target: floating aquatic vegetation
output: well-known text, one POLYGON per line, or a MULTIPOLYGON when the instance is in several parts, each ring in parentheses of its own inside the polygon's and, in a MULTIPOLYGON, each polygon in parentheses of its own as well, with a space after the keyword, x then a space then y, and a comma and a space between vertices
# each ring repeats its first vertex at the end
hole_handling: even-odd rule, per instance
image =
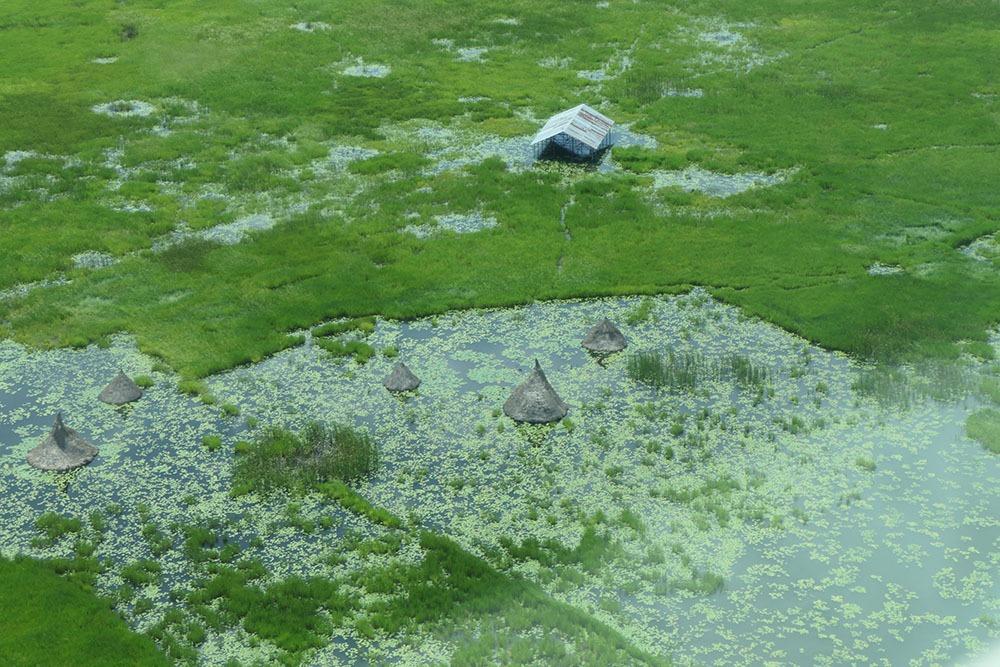
MULTIPOLYGON (((452 313, 403 323, 378 320, 365 340, 378 350, 391 346, 423 379, 419 393, 400 400, 381 386, 396 359, 374 355, 364 366, 305 345, 205 380, 205 390, 242 411, 237 419, 174 390, 176 379, 160 371, 125 338, 115 337, 107 348, 29 352, 9 341, 0 343, 0 472, 6 500, 0 508, 0 552, 66 556, 78 534, 69 532, 48 547, 31 545, 39 534, 33 521, 48 511, 81 523, 81 538, 89 538, 86 514, 100 508, 107 523, 100 552, 110 571, 94 575, 98 591, 115 591, 123 573, 142 581, 142 605, 120 607, 132 624, 171 631, 199 618, 182 598, 219 558, 258 559, 267 574, 254 586, 274 594, 291 576, 361 580, 373 563, 420 565, 426 548, 405 539, 395 548, 378 508, 447 535, 467 550, 543 588, 548 595, 602 619, 646 650, 665 654, 683 645, 685 656, 703 663, 755 664, 783 651, 804 662, 871 662, 891 649, 910 659, 950 660, 980 645, 991 632, 971 621, 989 610, 995 582, 985 560, 997 538, 995 458, 958 434, 974 406, 951 403, 889 410, 851 387, 862 371, 856 364, 716 302, 700 289, 685 296, 553 302, 516 308, 452 313), (297 430, 316 419, 364 428, 380 446, 380 469, 355 489, 371 503, 352 511, 320 495, 230 498, 232 463, 260 430, 275 426, 297 430), (618 321, 635 350, 671 349, 679 343, 725 370, 665 396, 629 380, 627 355, 596 363, 579 345, 579 338, 602 316, 618 321), (22 459, 60 407, 102 448, 96 460, 70 480, 65 493, 52 493, 52 479, 30 470, 22 459), (571 409, 571 422, 556 426, 516 426, 499 409, 536 356, 571 409), (151 376, 155 384, 123 415, 95 401, 102 386, 118 369, 151 376), (925 614, 939 609, 938 589, 963 600, 946 623, 925 614), (764 381, 775 393, 755 405, 753 386, 764 381), (153 553, 161 572, 132 566, 153 553), (217 450, 205 449, 204 436, 218 436, 217 450), (835 646, 823 640, 833 632, 843 639, 835 646), (934 580, 930 592, 911 582, 934 580)), ((449 660, 462 640, 420 629, 417 645, 375 632, 365 637, 344 621, 330 642, 308 654, 310 663, 354 662, 376 649, 385 659, 449 660)), ((281 652, 257 629, 208 629, 197 655, 275 662, 281 652)), ((368 589, 354 598, 367 607, 387 598, 368 589)))
POLYGON ((322 165, 335 172, 343 171, 350 163, 366 159, 378 155, 378 151, 366 148, 350 146, 340 146, 338 145, 331 148, 327 157, 322 161, 322 165))
POLYGON ((579 70, 576 75, 580 78, 595 82, 602 82, 617 78, 630 69, 633 63, 633 56, 638 44, 637 39, 630 47, 623 49, 617 49, 609 59, 600 68, 591 70, 579 70))
POLYGON ((456 59, 461 62, 484 62, 483 56, 490 50, 485 47, 462 47, 455 50, 457 54, 456 59))
POLYGON ((616 124, 612 130, 612 134, 613 138, 612 145, 622 147, 630 147, 634 146, 652 149, 658 147, 658 142, 656 138, 650 135, 634 132, 629 125, 623 124, 616 124))
POLYGON ((392 71, 389 65, 373 63, 365 63, 361 57, 356 59, 355 63, 344 68, 341 72, 346 76, 372 78, 384 78, 392 71))
POLYGON ((905 270, 901 266, 884 264, 880 262, 876 262, 865 269, 869 275, 874 276, 896 275, 901 273, 905 270))
POLYGON ((299 22, 289 26, 293 29, 298 31, 308 33, 329 31, 333 27, 329 24, 324 22, 299 22))
POLYGON ((608 80, 614 77, 610 75, 603 69, 599 69, 597 70, 581 70, 576 73, 578 77, 591 81, 595 81, 599 82, 608 80))
POLYGON ((681 34, 704 46, 705 50, 689 63, 699 70, 716 67, 731 71, 745 73, 786 56, 785 52, 770 54, 765 53, 739 30, 756 28, 752 23, 730 23, 720 20, 699 20, 693 26, 682 31, 681 34))
POLYGON ((734 31, 728 27, 721 26, 714 29, 707 30, 698 34, 699 40, 722 46, 729 46, 744 42, 746 39, 742 34, 734 31))
POLYGON ((110 206, 111 209, 119 212, 130 213, 147 213, 154 210, 152 206, 144 202, 124 202, 116 204, 110 206))
POLYGON ((464 214, 448 214, 435 216, 433 224, 415 225, 408 225, 402 230, 420 238, 426 238, 442 230, 446 230, 461 234, 472 233, 496 227, 498 223, 494 217, 485 215, 481 212, 472 212, 464 214))
POLYGON ((149 103, 139 100, 119 100, 93 106, 91 109, 94 113, 115 117, 125 118, 130 117, 147 117, 151 115, 156 111, 156 107, 149 103))
POLYGON ((683 170, 650 172, 654 179, 653 189, 668 187, 679 187, 687 191, 697 191, 715 197, 724 198, 738 194, 757 187, 767 187, 777 185, 786 180, 795 170, 783 170, 771 174, 750 172, 733 174, 726 174, 709 171, 697 166, 690 166, 683 170))
POLYGON ((185 225, 181 225, 165 237, 155 240, 152 246, 152 250, 158 253, 189 240, 198 240, 227 245, 234 245, 243 241, 248 234, 257 231, 265 231, 274 227, 277 222, 274 218, 267 214, 254 214, 239 219, 231 223, 222 224, 200 230, 191 230, 185 225))
POLYGON ((977 261, 984 262, 988 262, 1000 257, 1000 240, 998 240, 996 232, 982 236, 959 248, 960 252, 977 261))
POLYGON ((431 151, 426 155, 436 163, 428 169, 429 173, 435 174, 479 163, 486 159, 495 157, 504 160, 511 169, 527 168, 532 162, 532 154, 530 148, 531 136, 505 138, 495 137, 469 138, 471 145, 448 146, 431 151))
POLYGON ((58 275, 50 278, 32 282, 18 284, 11 287, 0 290, 0 301, 8 300, 21 297, 35 290, 49 287, 69 284, 71 281, 63 275, 58 275))
POLYGON ((34 151, 13 150, 5 152, 3 157, 4 161, 4 167, 9 170, 22 160, 39 156, 40 154, 34 151))
POLYGON ((699 88, 676 88, 671 86, 663 88, 662 95, 665 97, 700 98, 704 96, 704 90, 699 88))
MULTIPOLYGON (((198 102, 177 97, 168 97, 157 101, 157 106, 159 113, 159 122, 151 128, 150 132, 158 136, 168 136, 173 133, 175 126, 182 126, 191 124, 203 117, 205 111, 198 102)), ((194 168, 192 163, 188 168, 194 168)))
POLYGON ((533 135, 502 137, 469 130, 460 126, 447 126, 437 122, 423 121, 414 121, 403 124, 383 126, 380 131, 393 141, 420 151, 434 163, 424 169, 429 176, 479 163, 489 158, 500 158, 513 170, 525 169, 533 164, 533 156, 529 146, 533 135))
POLYGON ((960 219, 950 218, 937 218, 926 224, 899 227, 891 233, 878 236, 877 240, 890 242, 896 245, 905 245, 932 240, 944 239, 950 236, 966 222, 960 219))
POLYGON ((77 157, 44 153, 32 150, 11 150, 5 152, 3 156, 3 171, 9 172, 15 169, 19 163, 25 160, 34 159, 58 161, 62 162, 64 167, 80 166, 81 162, 77 157))
POLYGON ((117 263, 118 259, 112 255, 104 252, 94 251, 87 251, 73 255, 72 259, 75 267, 79 268, 96 269, 111 266, 117 263))
POLYGON ((215 226, 195 233, 198 238, 226 245, 233 245, 241 242, 249 232, 269 230, 277 223, 269 214, 257 214, 242 218, 234 222, 215 226))
POLYGON ((573 61, 573 59, 568 57, 561 57, 550 56, 538 61, 538 66, 549 69, 567 69, 573 61))
POLYGON ((431 40, 434 45, 456 54, 455 59, 460 62, 484 62, 483 56, 489 51, 489 47, 479 47, 469 46, 456 48, 454 39, 446 38, 436 38, 431 40))

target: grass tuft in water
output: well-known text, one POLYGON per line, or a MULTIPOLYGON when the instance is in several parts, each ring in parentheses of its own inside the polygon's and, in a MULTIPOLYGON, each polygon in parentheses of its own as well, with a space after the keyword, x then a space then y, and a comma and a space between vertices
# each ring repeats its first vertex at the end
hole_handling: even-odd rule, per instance
POLYGON ((673 391, 692 391, 698 383, 700 370, 704 365, 704 359, 699 353, 685 352, 678 353, 671 351, 666 356, 658 352, 640 352, 630 356, 628 360, 627 372, 631 379, 656 387, 667 388, 673 391))
POLYGON ((869 472, 874 472, 876 469, 876 463, 874 459, 870 457, 864 456, 860 456, 855 461, 855 465, 862 470, 869 472))
POLYGON ((859 395, 871 398, 883 407, 896 407, 907 408, 923 400, 948 401, 959 400, 975 390, 974 377, 967 366, 962 363, 931 361, 915 367, 887 366, 878 366, 862 369, 852 384, 852 390, 859 395))
POLYGON ((356 340, 342 341, 335 339, 320 339, 315 342, 334 357, 352 357, 360 364, 366 363, 371 357, 375 355, 375 349, 370 345, 363 341, 356 340))
POLYGON ((36 546, 48 547, 53 545, 63 537, 71 533, 80 533, 82 526, 80 519, 64 517, 54 512, 46 512, 36 520, 35 526, 43 536, 34 539, 32 543, 36 546))
POLYGON ((210 451, 216 451, 222 447, 222 440, 220 436, 216 435, 205 435, 202 439, 202 444, 210 451))
POLYGON ((234 493, 238 495, 252 491, 266 492, 277 489, 286 489, 303 492, 325 482, 339 481, 347 482, 372 473, 378 466, 378 448, 369 435, 346 425, 328 425, 312 422, 300 434, 281 428, 268 429, 236 460, 234 472, 234 493))
POLYGON ((691 351, 670 351, 665 354, 655 351, 639 352, 629 356, 627 370, 630 379, 659 388, 666 388, 672 391, 693 391, 701 381, 713 379, 730 378, 743 388, 756 390, 761 397, 773 393, 771 389, 772 379, 768 368, 743 355, 731 355, 720 361, 710 360, 700 353, 691 351))
POLYGON ((727 369, 738 384, 745 387, 758 388, 766 387, 770 384, 771 380, 769 371, 766 366, 757 363, 745 356, 741 355, 731 355, 727 361, 727 369))

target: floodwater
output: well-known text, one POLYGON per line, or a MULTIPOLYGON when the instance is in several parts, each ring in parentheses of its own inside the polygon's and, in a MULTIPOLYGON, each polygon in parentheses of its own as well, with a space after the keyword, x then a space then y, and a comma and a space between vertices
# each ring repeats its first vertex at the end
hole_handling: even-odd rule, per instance
MULTIPOLYGON (((322 556, 347 532, 378 533, 369 523, 313 497, 302 500, 302 517, 333 517, 333 526, 308 535, 283 522, 288 497, 229 499, 231 446, 254 433, 247 420, 296 427, 311 419, 349 423, 368 430, 382 448, 383 467, 357 489, 375 504, 448 535, 486 557, 502 552, 499 537, 550 539, 575 547, 585 519, 603 513, 602 527, 621 548, 581 585, 563 578, 564 568, 524 560, 513 569, 611 625, 643 648, 701 664, 946 664, 983 651, 1000 630, 1000 489, 997 458, 963 436, 964 418, 978 406, 975 398, 889 409, 851 389, 861 368, 844 355, 829 353, 696 291, 683 296, 550 302, 517 308, 460 312, 403 323, 380 321, 368 342, 378 350, 395 347, 399 357, 377 356, 364 365, 330 357, 315 344, 287 350, 263 362, 208 378, 207 385, 220 402, 238 405, 242 415, 231 418, 176 391, 176 379, 162 373, 123 336, 106 349, 29 352, 10 342, 0 343, 0 473, 6 502, 0 507, 0 552, 65 556, 72 542, 33 548, 34 521, 44 510, 82 517, 114 500, 122 506, 97 554, 116 565, 98 583, 107 592, 118 586, 117 567, 149 555, 134 509, 142 502, 158 526, 222 519, 228 537, 262 560, 274 576, 331 573, 322 556), (633 351, 698 353, 710 365, 740 355, 769 374, 766 393, 722 373, 704 372, 692 388, 673 392, 648 387, 628 378, 627 361, 633 351), (45 433, 56 411, 102 449, 95 462, 61 482, 27 467, 23 456, 45 433), (536 357, 570 410, 568 423, 540 427, 516 425, 499 412, 512 387, 525 377, 536 357), (122 411, 102 405, 95 396, 120 367, 130 374, 150 374, 157 383, 138 404, 122 411), (630 350, 599 361, 578 346, 589 327, 604 315, 617 322, 630 342, 630 350), (383 390, 380 380, 401 359, 424 381, 417 393, 399 398, 383 390), (713 593, 685 590, 703 572, 722 577, 722 589, 713 593), (223 449, 209 452, 200 441, 207 434, 223 435, 223 449), (640 523, 618 520, 627 509, 640 523)), ((128 617, 140 629, 155 621, 169 603, 168 592, 191 578, 191 566, 175 549, 161 558, 166 576, 146 594, 157 603, 153 611, 128 617)), ((239 633, 209 637, 205 664, 224 663, 226 655, 266 656, 239 633)), ((447 639, 405 648, 406 661, 425 662, 447 655, 447 639)), ((349 640, 315 656, 316 663, 354 646, 349 640)))

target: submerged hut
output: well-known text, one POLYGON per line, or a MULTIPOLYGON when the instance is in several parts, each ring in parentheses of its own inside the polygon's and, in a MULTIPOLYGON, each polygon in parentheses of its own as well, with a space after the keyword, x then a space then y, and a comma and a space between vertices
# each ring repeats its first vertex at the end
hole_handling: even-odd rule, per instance
POLYGON ((120 406, 137 400, 142 397, 143 393, 142 389, 130 378, 121 371, 118 374, 102 391, 98 397, 100 401, 113 405, 120 406))
POLYGON ((604 318, 591 329, 580 345, 588 350, 600 354, 608 354, 620 351, 627 347, 627 341, 619 329, 608 319, 604 318))
POLYGON ((531 145, 536 159, 543 157, 569 159, 575 161, 585 161, 592 160, 611 146, 614 121, 584 103, 552 116, 532 140, 531 145))
POLYGON ((94 459, 98 452, 97 448, 80 436, 76 431, 65 426, 60 413, 56 417, 51 431, 41 443, 27 454, 27 460, 33 467, 43 470, 63 472, 85 465, 94 459))
POLYGON ((568 405, 562 401, 548 381, 537 360, 535 360, 534 368, 530 376, 514 390, 503 406, 504 413, 515 421, 531 423, 547 423, 557 421, 565 417, 568 412, 568 405))
POLYGON ((418 388, 422 381, 407 367, 405 363, 399 362, 394 367, 391 373, 383 382, 384 387, 391 392, 401 392, 412 391, 418 388))

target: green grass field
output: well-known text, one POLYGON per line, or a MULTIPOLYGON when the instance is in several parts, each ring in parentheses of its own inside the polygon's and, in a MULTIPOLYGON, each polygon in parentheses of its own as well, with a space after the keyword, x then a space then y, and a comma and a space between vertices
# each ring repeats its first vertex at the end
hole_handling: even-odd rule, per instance
POLYGON ((415 316, 452 308, 508 304, 557 297, 680 290, 694 284, 826 346, 868 356, 952 352, 954 341, 983 341, 1000 295, 995 258, 977 262, 957 249, 997 229, 997 194, 991 171, 998 149, 996 6, 991 2, 846 4, 842 2, 630 3, 430 2, 227 2, 32 3, 14 0, 0 12, 8 58, 0 75, 0 151, 36 151, 8 166, 0 197, 0 243, 13 252, 0 268, 0 289, 64 275, 72 282, 0 301, 2 333, 41 346, 80 345, 122 330, 136 334, 142 347, 192 378, 254 360, 295 342, 286 332, 337 315, 415 316), (490 157, 439 173, 426 167, 435 140, 464 155, 484 141, 531 135, 548 114, 585 100, 658 142, 656 148, 619 149, 621 169, 608 173, 542 168, 513 171, 490 157), (785 183, 720 199, 674 187, 651 189, 651 170, 691 167, 724 173, 792 171, 785 183), (183 223, 195 231, 253 214, 271 215, 277 224, 240 245, 194 244, 161 256, 147 251, 151 241, 183 223), (497 227, 474 234, 443 233, 422 240, 400 232, 409 219, 478 211, 496 218, 497 227), (326 156, 344 146, 380 151, 381 156, 332 174, 326 156), (90 108, 117 100, 139 100, 154 106, 148 117, 106 117, 90 108), (88 250, 123 257, 111 268, 75 268, 71 256, 88 250), (359 60, 390 68, 380 79, 344 75, 359 60), (876 263, 903 269, 895 275, 871 276, 866 269, 876 263), (460 48, 487 48, 480 61, 462 61, 460 48), (577 73, 604 69, 605 81, 592 82, 577 73), (323 22, 308 33, 289 27, 298 22, 323 22))
POLYGON ((132 633, 121 618, 111 610, 111 605, 98 599, 79 585, 60 576, 50 567, 34 561, 0 559, 0 614, 3 618, 3 631, 0 635, 0 663, 10 666, 36 667, 74 665, 101 667, 122 666, 156 666, 169 664, 158 651, 151 640, 132 633))

